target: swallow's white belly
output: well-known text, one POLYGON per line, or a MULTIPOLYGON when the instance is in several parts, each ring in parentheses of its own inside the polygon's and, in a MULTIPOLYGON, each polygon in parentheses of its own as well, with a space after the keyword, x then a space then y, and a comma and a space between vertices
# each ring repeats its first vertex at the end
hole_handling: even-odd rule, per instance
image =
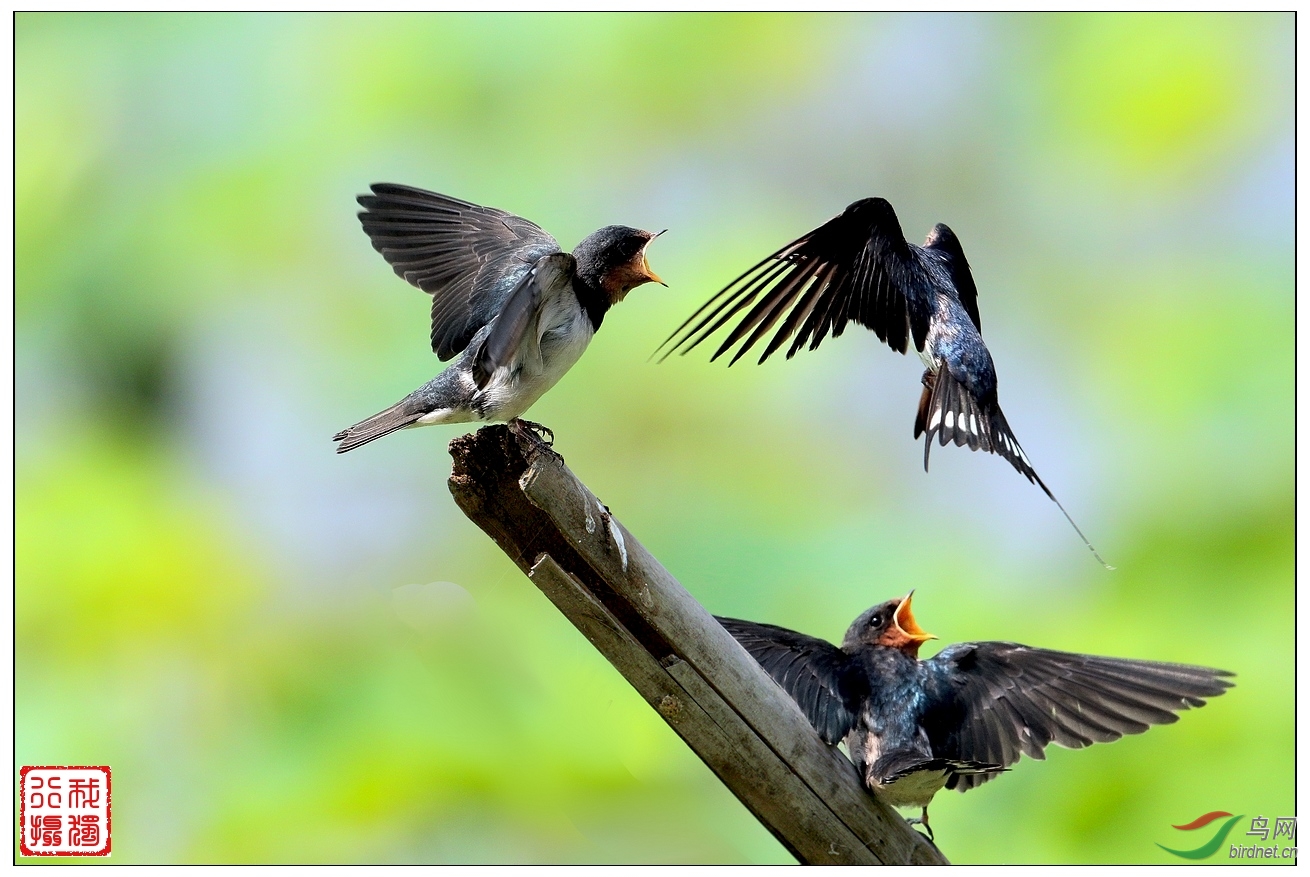
POLYGON ((915 772, 901 778, 890 784, 873 784, 875 794, 891 806, 926 808, 935 794, 943 788, 947 779, 947 770, 925 770, 915 772))
POLYGON ((506 421, 519 417, 560 380, 582 355, 595 333, 590 320, 570 289, 544 304, 538 323, 538 336, 525 340, 510 368, 498 371, 483 391, 488 420, 506 421))

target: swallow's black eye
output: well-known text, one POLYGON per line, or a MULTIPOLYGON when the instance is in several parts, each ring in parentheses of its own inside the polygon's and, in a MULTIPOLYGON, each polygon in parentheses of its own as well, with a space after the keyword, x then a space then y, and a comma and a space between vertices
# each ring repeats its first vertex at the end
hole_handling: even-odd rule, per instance
POLYGON ((872 615, 869 621, 869 627, 876 627, 880 625, 882 621, 881 614, 876 613, 872 615))

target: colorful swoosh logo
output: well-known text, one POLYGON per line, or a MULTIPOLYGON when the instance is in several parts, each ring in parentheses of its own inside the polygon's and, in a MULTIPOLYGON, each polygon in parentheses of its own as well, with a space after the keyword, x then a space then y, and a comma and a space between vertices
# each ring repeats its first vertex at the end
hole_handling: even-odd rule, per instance
POLYGON ((1206 858, 1214 854, 1224 842, 1236 822, 1241 819, 1241 815, 1234 816, 1226 811, 1212 811, 1201 816, 1191 822, 1181 825, 1173 825, 1175 829, 1187 831, 1200 829, 1223 817, 1231 817, 1223 824, 1209 841, 1199 847, 1189 850, 1176 850, 1157 843, 1160 848, 1172 854, 1183 858, 1197 860, 1206 858))

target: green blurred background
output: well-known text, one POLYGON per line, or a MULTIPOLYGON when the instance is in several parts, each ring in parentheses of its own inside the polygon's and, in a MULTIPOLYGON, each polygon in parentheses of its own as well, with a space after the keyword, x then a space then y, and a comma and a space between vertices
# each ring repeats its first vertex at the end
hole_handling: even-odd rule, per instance
POLYGON ((418 185, 522 214, 571 246, 605 223, 669 229, 649 257, 671 288, 642 287, 612 313, 582 361, 529 415, 553 427, 567 462, 708 609, 838 638, 858 611, 915 587, 917 618, 945 642, 980 639, 1219 666, 1239 674, 1235 690, 1175 725, 1078 753, 1057 749, 966 796, 943 792, 932 807, 940 847, 955 862, 1163 862, 1201 840, 1169 828, 1209 811, 1293 815, 1293 16, 113 15, 20 15, 16 17, 17 765, 108 764, 114 768, 114 862, 786 862, 792 859, 455 505, 447 492, 449 426, 407 431, 339 458, 327 437, 414 389, 441 368, 427 347, 427 298, 395 277, 359 231, 354 196, 376 180, 418 185), (1099 568, 1051 502, 997 457, 939 448, 927 476, 911 432, 922 367, 855 326, 817 352, 726 369, 702 351, 657 366, 646 357, 685 316, 745 266, 863 196, 887 196, 912 240, 943 220, 961 236, 973 268, 1006 414, 1040 472, 1117 571, 1099 568))

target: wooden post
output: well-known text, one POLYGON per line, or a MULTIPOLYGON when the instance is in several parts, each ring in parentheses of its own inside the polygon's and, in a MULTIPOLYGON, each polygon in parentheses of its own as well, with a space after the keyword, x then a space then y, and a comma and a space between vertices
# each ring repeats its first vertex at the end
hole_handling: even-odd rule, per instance
POLYGON ((454 464, 449 486, 458 505, 501 547, 570 621, 602 653, 751 812, 803 864, 948 864, 942 853, 863 787, 852 764, 841 752, 823 743, 795 704, 715 619, 666 571, 565 466, 562 458, 529 434, 497 424, 449 443, 454 464))

